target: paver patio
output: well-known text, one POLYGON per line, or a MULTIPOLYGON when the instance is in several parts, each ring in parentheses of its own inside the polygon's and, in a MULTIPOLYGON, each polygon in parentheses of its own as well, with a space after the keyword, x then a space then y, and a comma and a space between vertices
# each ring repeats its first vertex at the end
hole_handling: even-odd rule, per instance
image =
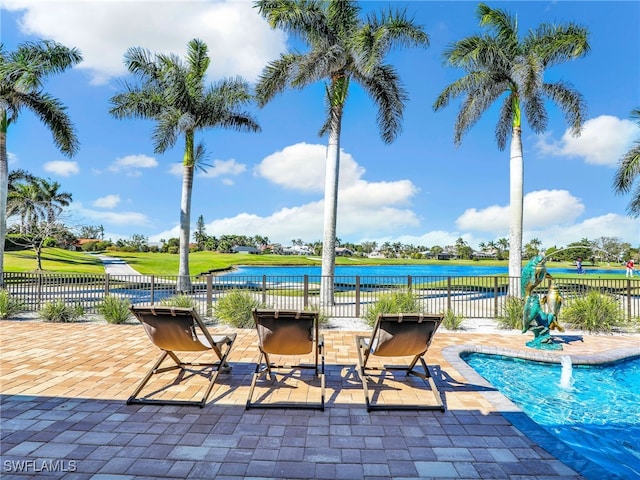
MULTIPOLYGON (((514 333, 495 335, 438 331, 426 357, 446 404, 446 411, 414 411, 366 412, 358 373, 354 336, 363 332, 325 330, 327 410, 245 410, 245 402, 258 355, 255 331, 212 327, 212 333, 239 332, 229 359, 234 371, 220 376, 206 407, 125 405, 126 400, 158 354, 139 325, 113 325, 97 323, 56 324, 33 321, 0 321, 2 478, 40 478, 143 479, 161 478, 244 479, 286 478, 295 479, 424 479, 435 478, 576 479, 583 478, 514 426, 514 407, 464 367, 457 354, 463 348, 482 346, 526 351, 527 336, 514 333)), ((640 354, 640 336, 565 335, 564 349, 556 355, 599 355, 621 349, 640 354)), ((402 380, 382 389, 373 387, 380 400, 432 402, 427 385, 402 380)), ((319 393, 316 382, 311 377, 289 378, 284 388, 263 390, 263 401, 291 399, 300 401, 319 393)), ((197 397, 207 379, 193 378, 159 394, 185 398, 197 397)))

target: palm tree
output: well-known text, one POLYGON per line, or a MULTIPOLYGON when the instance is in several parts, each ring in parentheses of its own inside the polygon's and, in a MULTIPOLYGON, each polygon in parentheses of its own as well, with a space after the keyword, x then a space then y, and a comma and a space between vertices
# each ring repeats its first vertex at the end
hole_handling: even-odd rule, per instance
MULTIPOLYGON (((636 140, 631 148, 620 160, 614 179, 613 184, 615 192, 621 194, 630 192, 633 189, 631 200, 626 210, 632 218, 636 218, 640 216, 640 140, 636 140)), ((631 111, 631 117, 636 119, 640 126, 640 108, 631 111)))
POLYGON ((72 201, 72 193, 60 192, 59 190, 61 186, 59 182, 56 181, 52 182, 46 179, 38 179, 38 186, 41 192, 43 205, 46 211, 46 221, 49 223, 54 223, 57 217, 65 207, 69 206, 72 201))
POLYGON ((251 96, 247 82, 240 77, 224 79, 208 86, 204 82, 207 69, 210 63, 207 45, 197 38, 188 43, 186 62, 172 54, 152 54, 147 50, 137 47, 129 49, 125 55, 125 62, 129 72, 139 78, 141 85, 124 84, 124 90, 111 98, 112 107, 110 113, 117 118, 136 118, 151 119, 157 122, 152 136, 156 153, 163 153, 174 146, 180 136, 184 135, 185 147, 183 159, 183 175, 180 217, 179 277, 177 291, 190 291, 189 254, 191 204, 194 173, 198 159, 202 157, 204 151, 201 144, 196 148, 194 144, 195 133, 206 128, 228 128, 240 131, 259 131, 260 127, 251 115, 240 109, 250 102, 251 96))
POLYGON ((401 11, 391 11, 369 15, 365 22, 360 17, 360 5, 352 0, 260 0, 254 3, 273 28, 280 28, 300 38, 310 49, 306 54, 291 52, 283 54, 277 60, 270 62, 260 76, 256 89, 259 105, 263 106, 288 87, 300 89, 319 81, 325 80, 327 110, 324 124, 320 131, 321 136, 328 133, 328 147, 326 157, 322 263, 321 305, 333 304, 333 277, 335 269, 335 250, 341 127, 342 118, 351 83, 355 82, 362 87, 378 107, 378 123, 382 139, 386 143, 392 142, 400 132, 405 101, 408 97, 393 66, 384 62, 385 55, 396 45, 428 46, 428 35, 401 11))
POLYGON ((61 73, 81 61, 82 57, 77 49, 69 48, 52 41, 21 43, 15 51, 9 52, 0 43, 0 289, 4 284, 4 249, 6 234, 6 217, 8 186, 7 132, 10 125, 17 121, 19 114, 23 109, 31 110, 52 133, 54 143, 64 155, 73 156, 79 147, 74 128, 63 104, 58 99, 43 91, 43 85, 46 78, 53 74, 61 73))
POLYGON ((547 127, 548 119, 544 101, 549 99, 561 109, 574 135, 579 135, 584 120, 586 107, 581 94, 568 84, 561 81, 550 83, 545 82, 543 76, 547 68, 559 63, 584 56, 589 52, 588 32, 585 28, 572 24, 563 25, 541 24, 537 29, 528 31, 521 42, 516 19, 503 10, 493 9, 482 3, 476 7, 480 25, 488 30, 487 34, 470 36, 452 44, 444 51, 444 58, 450 66, 463 69, 466 74, 445 88, 434 103, 435 111, 444 108, 456 97, 465 96, 456 120, 454 138, 455 144, 460 144, 462 136, 475 124, 494 102, 502 98, 495 134, 499 149, 504 150, 507 138, 511 132, 510 159, 510 210, 509 277, 520 277, 522 266, 523 182, 523 160, 521 120, 524 115, 534 133, 543 133, 547 127))

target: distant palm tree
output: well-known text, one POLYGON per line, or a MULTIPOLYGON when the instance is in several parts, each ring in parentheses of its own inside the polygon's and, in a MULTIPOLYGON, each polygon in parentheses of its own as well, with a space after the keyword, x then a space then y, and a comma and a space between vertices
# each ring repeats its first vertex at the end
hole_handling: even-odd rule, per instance
POLYGON ((156 120, 156 126, 152 135, 155 153, 163 153, 174 146, 180 136, 184 135, 185 147, 183 159, 183 175, 180 219, 179 276, 177 291, 191 291, 189 265, 190 217, 194 172, 199 158, 203 155, 204 148, 201 144, 196 148, 194 142, 195 132, 209 128, 226 128, 242 131, 259 131, 260 127, 249 112, 241 110, 252 98, 246 81, 240 77, 223 79, 209 86, 205 85, 205 75, 210 63, 207 44, 198 39, 193 39, 188 44, 186 62, 175 55, 152 54, 147 50, 137 47, 129 49, 125 55, 125 61, 128 71, 140 79, 142 85, 136 86, 125 83, 124 90, 111 98, 112 107, 110 113, 117 118, 138 118, 156 120))
POLYGON ((6 217, 8 186, 8 172, 7 137, 8 127, 15 122, 23 109, 31 110, 52 133, 54 143, 64 155, 73 156, 78 148, 78 142, 73 125, 66 112, 66 108, 58 99, 43 91, 43 83, 50 75, 60 73, 80 62, 82 57, 79 51, 51 41, 21 43, 15 51, 7 52, 2 44, 0 44, 0 289, 3 285, 4 277, 4 249, 6 234, 6 217))
MULTIPOLYGON (((613 184, 615 192, 621 194, 630 192, 633 189, 631 200, 627 208, 628 213, 631 217, 636 218, 640 216, 640 140, 636 140, 630 150, 621 158, 614 179, 613 184)), ((631 117, 636 119, 640 126, 640 109, 634 109, 631 113, 631 117)))
POLYGON ((584 56, 589 52, 588 29, 572 24, 563 25, 541 24, 537 29, 528 31, 522 42, 518 37, 518 27, 516 19, 503 10, 493 9, 482 3, 476 7, 480 25, 487 28, 491 34, 470 36, 454 43, 445 50, 444 57, 450 66, 463 69, 466 74, 445 88, 434 103, 435 111, 446 107, 452 99, 465 95, 455 124, 454 137, 455 144, 460 144, 462 136, 474 125, 493 103, 503 97, 495 133, 499 149, 505 149, 507 137, 511 134, 510 171, 510 217, 509 276, 520 277, 522 266, 523 182, 523 160, 521 120, 523 115, 535 134, 546 130, 548 118, 544 102, 548 99, 555 103, 563 112, 573 134, 579 135, 586 112, 582 95, 565 82, 546 83, 543 78, 546 69, 556 64, 584 56))
POLYGON ((72 201, 72 194, 67 192, 60 192, 59 190, 61 186, 59 182, 56 181, 52 182, 46 179, 38 179, 38 185, 41 192, 43 205, 46 211, 46 221, 49 223, 54 223, 57 217, 65 207, 69 206, 72 201))
POLYGON ((384 143, 391 143, 400 132, 404 106, 407 96, 394 67, 383 62, 386 55, 394 45, 428 46, 428 35, 401 11, 369 15, 366 21, 360 20, 360 4, 351 0, 260 0, 254 3, 273 28, 280 28, 298 37, 311 48, 306 54, 291 52, 283 54, 276 60, 269 63, 259 79, 256 91, 259 104, 263 106, 288 87, 300 89, 323 79, 326 83, 326 118, 319 134, 329 136, 326 160, 322 265, 321 305, 333 304, 333 277, 335 269, 335 252, 341 125, 345 105, 352 81, 360 85, 378 107, 378 123, 384 143))

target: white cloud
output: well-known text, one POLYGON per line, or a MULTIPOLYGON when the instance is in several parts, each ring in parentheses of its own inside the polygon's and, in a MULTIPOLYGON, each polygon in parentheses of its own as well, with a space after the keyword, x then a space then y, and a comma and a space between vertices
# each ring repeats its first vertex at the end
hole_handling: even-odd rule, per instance
POLYGON ((120 173, 122 172, 129 176, 136 176, 141 175, 141 169, 148 168, 154 168, 158 166, 158 163, 156 159, 143 154, 137 155, 130 155, 116 159, 114 163, 109 166, 108 170, 115 173, 120 173))
POLYGON ((533 238, 538 238, 544 241, 544 247, 549 247, 553 246, 562 247, 583 238, 596 239, 603 237, 619 238, 631 242, 633 246, 640 244, 640 222, 636 219, 616 214, 611 213, 601 216, 589 218, 577 223, 566 225, 551 225, 547 228, 543 228, 524 232, 524 243, 533 238))
POLYGON ((11 167, 12 165, 14 166, 19 162, 18 158, 14 153, 10 152, 8 152, 7 155, 8 161, 8 163, 11 167))
MULTIPOLYGON (((540 190, 524 195, 523 229, 533 229, 549 225, 566 225, 574 221, 584 212, 584 206, 580 200, 565 190, 540 190)), ((483 209, 469 208, 456 221, 456 225, 459 229, 482 232, 490 232, 503 237, 509 230, 509 206, 494 205, 483 209)))
MULTIPOLYGON (((296 237, 309 242, 323 239, 323 183, 326 146, 299 143, 288 147, 265 158, 256 169, 256 174, 284 187, 311 192, 318 200, 297 206, 283 208, 269 215, 262 216, 244 212, 233 217, 214 220, 206 226, 207 234, 218 236, 223 234, 266 235, 274 242, 287 243, 296 237)), ((409 227, 414 228, 419 225, 418 216, 407 207, 418 188, 409 180, 403 180, 383 182, 368 182, 361 178, 366 171, 344 150, 341 154, 341 175, 337 223, 338 235, 342 238, 350 238, 361 235, 390 234, 409 227)), ((170 230, 154 235, 153 239, 175 237, 178 233, 178 225, 170 230)))
POLYGON ((43 167, 45 171, 58 175, 67 177, 73 175, 80 173, 80 169, 77 162, 71 161, 61 161, 53 161, 45 163, 43 167))
MULTIPOLYGON (((265 178, 278 185, 294 190, 324 193, 324 183, 327 147, 323 145, 302 143, 298 143, 287 147, 264 158, 255 170, 256 174, 265 178)), ((345 189, 356 183, 365 172, 364 168, 358 165, 351 155, 341 150, 340 163, 339 189, 345 189)))
POLYGON ((266 63, 279 55, 286 47, 286 38, 283 32, 272 30, 249 1, 159 0, 121 0, 117 1, 97 0, 70 1, 60 0, 3 0, 2 8, 21 12, 20 27, 23 33, 56 40, 68 46, 76 47, 82 52, 84 60, 77 68, 88 70, 95 84, 105 83, 111 78, 126 74, 122 57, 130 46, 139 46, 155 52, 174 53, 184 57, 188 41, 200 37, 208 46, 212 61, 209 74, 216 78, 239 75, 254 81, 266 63))
POLYGON ((245 164, 238 163, 233 159, 227 160, 215 160, 210 168, 208 166, 207 171, 199 174, 200 177, 213 178, 221 176, 235 176, 245 172, 247 168, 245 164))
POLYGON ((548 154, 556 156, 579 157, 584 159, 586 163, 596 165, 615 166, 634 141, 640 137, 640 128, 635 122, 607 115, 603 115, 589 120, 584 123, 582 134, 578 137, 573 137, 567 129, 559 141, 549 141, 549 135, 543 135, 539 137, 537 144, 538 149, 544 154, 548 154))
POLYGON ((102 208, 115 208, 120 202, 120 195, 108 195, 97 199, 91 204, 95 207, 102 208))

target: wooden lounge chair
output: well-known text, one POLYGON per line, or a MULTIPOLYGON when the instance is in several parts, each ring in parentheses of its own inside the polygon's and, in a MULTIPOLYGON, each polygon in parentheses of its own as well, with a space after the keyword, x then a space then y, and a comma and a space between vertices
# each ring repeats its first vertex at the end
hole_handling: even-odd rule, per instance
POLYGON ((380 314, 373 329, 371 336, 356 336, 356 343, 358 351, 359 372, 361 377, 366 403, 367 411, 376 410, 432 410, 437 409, 444 411, 442 399, 427 365, 423 357, 430 346, 433 336, 443 319, 443 315, 403 314, 380 314), (371 373, 378 370, 379 385, 384 385, 385 370, 394 370, 405 371, 407 376, 414 375, 428 382, 435 400, 435 404, 397 404, 373 403, 369 393, 368 384, 371 373), (409 366, 387 366, 375 368, 368 365, 373 356, 378 357, 412 357, 409 366), (422 365, 422 372, 415 369, 418 362, 422 365))
MULTIPOLYGON (((253 314, 258 335, 258 346, 260 353, 245 409, 256 408, 292 408, 324 410, 325 389, 323 339, 319 334, 319 316, 317 312, 284 310, 254 309, 253 314), (302 376, 304 369, 313 371, 315 378, 320 377, 320 402, 253 402, 254 391, 257 381, 268 375, 272 383, 276 381, 275 373, 282 373, 285 369, 291 376, 297 369, 302 376), (297 364, 289 365, 272 363, 270 356, 294 356, 297 364), (300 356, 312 356, 314 362, 310 364, 299 363, 300 356)), ((284 381, 279 387, 285 388, 284 381)))
MULTIPOLYGON (((130 309, 134 316, 143 324, 145 331, 152 343, 163 352, 127 401, 127 404, 193 405, 203 408, 220 372, 228 373, 232 368, 227 364, 227 357, 236 338, 236 333, 214 336, 210 334, 196 310, 192 308, 182 308, 162 306, 131 306, 130 309), (178 377, 173 379, 172 385, 183 379, 182 375, 188 373, 195 375, 204 375, 209 377, 209 383, 201 400, 156 399, 138 396, 153 375, 163 373, 172 370, 180 370, 178 377), (207 363, 184 362, 179 359, 175 352, 202 352, 211 351, 217 360, 207 363), (167 357, 171 358, 175 364, 161 368, 161 365, 167 357)), ((161 390, 166 390, 171 385, 167 385, 161 390)))

